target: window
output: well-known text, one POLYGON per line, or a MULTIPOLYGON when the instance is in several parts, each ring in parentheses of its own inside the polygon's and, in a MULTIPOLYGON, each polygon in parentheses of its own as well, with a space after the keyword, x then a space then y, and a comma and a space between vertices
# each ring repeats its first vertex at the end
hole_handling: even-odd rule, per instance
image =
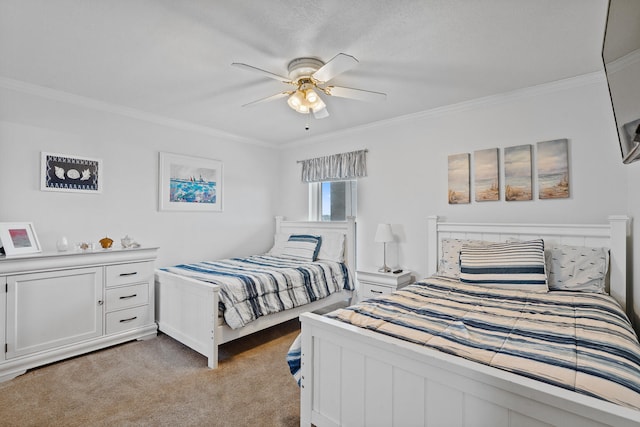
POLYGON ((333 181, 315 182, 309 184, 309 219, 313 221, 345 221, 348 216, 355 216, 357 209, 357 180, 348 180, 346 181, 333 181))

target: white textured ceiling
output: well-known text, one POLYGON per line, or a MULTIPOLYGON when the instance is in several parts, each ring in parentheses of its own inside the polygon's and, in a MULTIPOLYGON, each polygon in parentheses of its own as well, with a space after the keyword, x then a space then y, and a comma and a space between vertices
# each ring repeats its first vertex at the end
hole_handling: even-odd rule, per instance
POLYGON ((348 0, 274 0, 266 1, 244 0, 0 0, 0 83, 19 82, 95 100, 125 109, 214 129, 241 139, 277 145, 301 141, 307 136, 339 131, 460 102, 602 70, 601 52, 607 7, 607 0, 348 0), (321 120, 292 111, 284 99, 244 108, 240 105, 290 88, 274 80, 229 66, 233 62, 244 62, 285 76, 288 62, 295 57, 310 56, 327 61, 341 51, 354 56, 360 61, 357 67, 334 78, 332 84, 388 93, 386 102, 373 104, 333 97, 323 97, 332 116, 321 120))

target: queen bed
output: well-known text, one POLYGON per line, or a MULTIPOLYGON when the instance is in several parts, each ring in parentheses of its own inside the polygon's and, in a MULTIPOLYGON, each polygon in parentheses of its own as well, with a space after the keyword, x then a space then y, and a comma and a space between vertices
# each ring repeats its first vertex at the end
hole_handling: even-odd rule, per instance
MULTIPOLYGON (((637 426, 640 422, 640 346, 624 312, 628 307, 626 293, 628 217, 612 216, 607 224, 587 225, 483 224, 446 223, 430 216, 428 231, 428 278, 395 293, 321 316, 308 314, 301 315, 301 425, 468 426, 637 426), (505 278, 486 266, 506 253, 510 258, 516 249, 524 257, 535 255, 534 267, 519 271, 501 287, 490 286, 505 278)), ((515 273, 502 267, 499 274, 515 273)))
POLYGON ((302 313, 324 308, 350 300, 353 287, 352 272, 355 261, 355 219, 351 217, 346 222, 324 222, 286 221, 281 217, 276 217, 276 231, 273 248, 267 253, 255 256, 177 265, 156 270, 156 318, 159 330, 207 357, 207 367, 216 368, 218 363, 218 346, 222 344, 297 317, 302 313))

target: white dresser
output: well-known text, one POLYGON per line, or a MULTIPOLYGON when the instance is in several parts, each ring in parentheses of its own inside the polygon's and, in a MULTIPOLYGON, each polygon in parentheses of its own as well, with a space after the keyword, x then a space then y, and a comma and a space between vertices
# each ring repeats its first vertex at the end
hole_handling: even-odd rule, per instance
POLYGON ((0 381, 9 380, 31 368, 130 340, 154 337, 157 332, 154 313, 154 263, 157 256, 157 248, 138 248, 134 249, 114 249, 85 252, 45 253, 29 256, 7 258, 0 256, 0 286, 4 286, 4 292, 0 292, 0 342, 4 344, 4 352, 0 352, 0 381))

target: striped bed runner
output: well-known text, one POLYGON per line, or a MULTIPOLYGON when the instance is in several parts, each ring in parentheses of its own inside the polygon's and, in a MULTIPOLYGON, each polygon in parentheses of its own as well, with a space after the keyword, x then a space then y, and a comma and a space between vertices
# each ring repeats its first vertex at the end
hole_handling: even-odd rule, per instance
POLYGON ((285 257, 257 255, 244 258, 234 258, 222 260, 178 265, 161 269, 168 272, 214 284, 220 285, 220 303, 226 323, 232 328, 239 328, 260 317, 310 303, 328 296, 343 289, 353 290, 353 282, 351 274, 345 263, 322 260, 311 262, 285 257))
POLYGON ((592 293, 555 291, 547 293, 535 293, 467 285, 455 280, 433 276, 394 293, 331 312, 327 316, 361 327, 422 345, 584 394, 640 410, 640 344, 627 318, 615 300, 606 295, 592 293))

